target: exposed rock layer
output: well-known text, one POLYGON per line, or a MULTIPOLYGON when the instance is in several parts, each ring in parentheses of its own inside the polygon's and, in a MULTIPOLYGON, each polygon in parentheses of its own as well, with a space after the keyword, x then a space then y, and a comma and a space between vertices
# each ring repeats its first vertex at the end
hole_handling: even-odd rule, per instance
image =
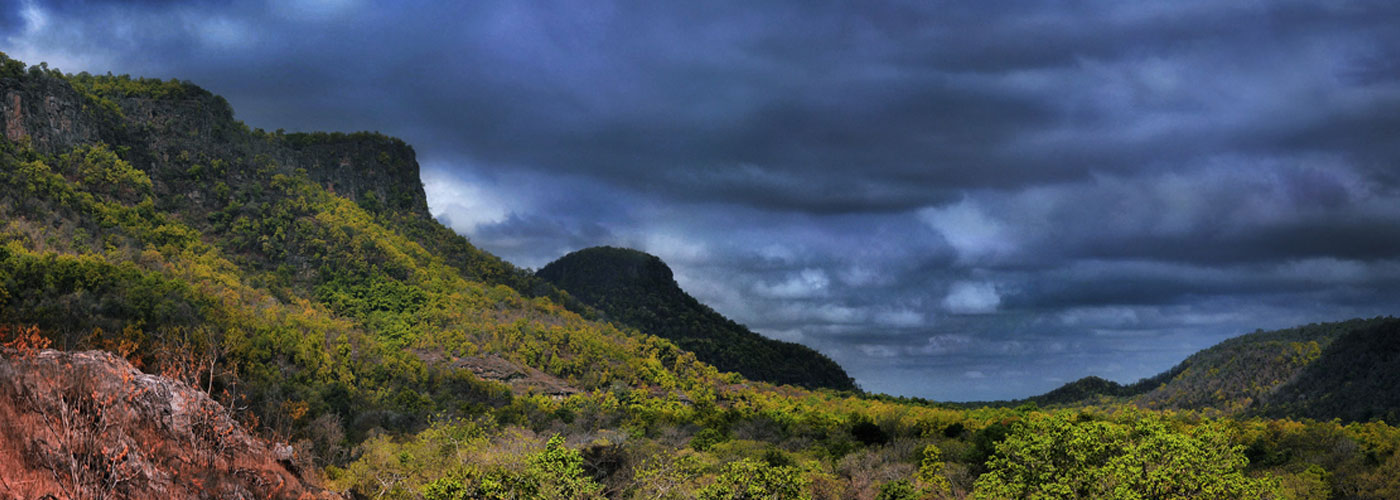
POLYGON ((252 435, 230 417, 226 409, 200 391, 178 381, 142 373, 125 360, 104 351, 68 352, 48 350, 26 353, 8 349, 0 353, 0 467, 0 498, 40 498, 50 495, 59 498, 339 498, 312 485, 290 468, 291 457, 280 457, 277 448, 252 435))

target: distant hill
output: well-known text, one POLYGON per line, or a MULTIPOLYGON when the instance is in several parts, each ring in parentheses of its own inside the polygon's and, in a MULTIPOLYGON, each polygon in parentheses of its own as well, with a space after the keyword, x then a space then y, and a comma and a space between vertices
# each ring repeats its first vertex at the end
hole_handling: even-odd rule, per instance
POLYGON ((1275 331, 1261 331, 1233 338, 1196 353, 1162 374, 1128 385, 1089 376, 1028 400, 1044 405, 1069 405, 1109 401, 1128 401, 1141 406, 1160 409, 1217 409, 1233 414, 1259 414, 1277 417, 1356 420, 1400 419, 1400 346, 1400 319, 1386 317, 1315 324, 1275 331))
POLYGON ((668 339, 721 370, 737 372, 749 378, 776 383, 847 390, 854 389, 854 382, 839 365, 821 353, 802 345, 766 338, 721 315, 684 292, 674 280, 671 269, 659 258, 636 250, 610 247, 594 247, 570 253, 539 270, 536 274, 622 324, 668 339))
POLYGON ((1066 384, 1045 394, 1026 400, 1042 406, 1085 404, 1094 403, 1102 399, 1126 398, 1147 392, 1161 385, 1164 377, 1160 375, 1149 379, 1145 379, 1133 384, 1125 385, 1095 376, 1088 376, 1066 384))

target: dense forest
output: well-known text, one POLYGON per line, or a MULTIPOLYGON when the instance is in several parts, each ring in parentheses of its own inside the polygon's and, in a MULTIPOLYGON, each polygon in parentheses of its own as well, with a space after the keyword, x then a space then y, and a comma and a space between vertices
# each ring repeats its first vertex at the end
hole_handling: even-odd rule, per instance
MULTIPOLYGON (((1352 421, 1296 419, 1286 412, 1297 398, 1280 396, 1279 414, 1250 414, 1109 400, 1043 410, 1036 405, 967 407, 841 391, 774 385, 718 369, 650 327, 609 310, 621 301, 584 300, 480 250, 429 217, 412 147, 380 134, 289 134, 248 128, 224 100, 187 82, 64 73, 0 56, 0 111, 5 129, 0 148, 0 354, 21 368, 46 346, 66 351, 105 350, 149 375, 202 393, 245 432, 287 445, 283 465, 309 475, 321 487, 349 498, 702 498, 706 499, 1129 498, 1400 498, 1400 431, 1368 414, 1352 421)), ((0 494, 18 496, 10 475, 67 462, 73 474, 53 474, 59 497, 146 496, 137 482, 116 482, 113 471, 144 458, 145 450, 55 447, 55 454, 35 454, 42 431, 5 426, 0 456, 20 458, 0 473, 0 494)), ((1343 335, 1328 344, 1289 340, 1287 353, 1314 359, 1324 347, 1393 364, 1393 342, 1343 335)), ((78 391, 61 400, 75 405, 14 404, 15 408, 62 408, 81 418, 102 410, 97 394, 78 391)), ((1381 375, 1340 370, 1297 379, 1336 386, 1381 375)), ((202 477, 239 474, 231 460, 214 461, 202 477)), ((225 453, 220 429, 201 450, 225 453)), ((706 324, 713 319, 680 311, 681 324, 706 324)), ((843 386, 835 377, 806 385, 843 386)), ((1323 370, 1326 355, 1303 364, 1323 370)))
POLYGON ((680 348, 695 354, 698 359, 724 371, 733 371, 753 380, 817 388, 822 387, 843 390, 855 389, 854 382, 839 365, 824 355, 803 345, 766 338, 723 316, 693 298, 678 286, 669 267, 657 257, 634 250, 609 247, 594 247, 573 252, 541 268, 536 274, 604 313, 610 319, 622 324, 672 341, 680 348))

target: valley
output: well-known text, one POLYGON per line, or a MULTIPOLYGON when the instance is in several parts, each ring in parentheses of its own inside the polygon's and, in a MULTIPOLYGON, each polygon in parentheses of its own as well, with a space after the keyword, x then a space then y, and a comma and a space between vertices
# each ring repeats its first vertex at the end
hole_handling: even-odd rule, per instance
POLYGON ((223 98, 186 81, 66 73, 0 56, 0 341, 0 495, 13 498, 302 497, 463 499, 486 498, 920 499, 925 498, 1400 498, 1400 402, 1395 391, 1400 319, 1374 318, 1249 334, 1201 351, 1165 373, 1130 385, 1090 378, 1021 402, 969 405, 866 393, 833 360, 806 346, 768 339, 710 309, 679 288, 662 260, 630 249, 596 248, 578 251, 532 274, 478 248, 429 216, 414 146, 379 133, 290 133, 249 128, 223 98))

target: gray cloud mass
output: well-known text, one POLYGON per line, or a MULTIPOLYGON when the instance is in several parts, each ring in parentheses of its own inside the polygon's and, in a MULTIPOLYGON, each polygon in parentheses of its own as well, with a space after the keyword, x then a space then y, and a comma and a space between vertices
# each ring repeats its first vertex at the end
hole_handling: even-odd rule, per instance
POLYGON ((19 0, 0 7, 0 51, 65 70, 188 79, 230 99, 241 120, 269 130, 380 130, 416 145, 434 214, 480 246, 522 266, 538 267, 573 249, 602 244, 633 246, 666 259, 685 288, 715 309, 772 337, 802 342, 833 356, 868 390, 952 400, 1024 397, 1091 373, 1126 382, 1163 371, 1194 351, 1239 333, 1317 321, 1395 313, 1400 291, 1400 4, 1379 1, 1183 2, 627 2, 546 3, 413 1, 390 5, 358 0, 149 2, 19 0))

